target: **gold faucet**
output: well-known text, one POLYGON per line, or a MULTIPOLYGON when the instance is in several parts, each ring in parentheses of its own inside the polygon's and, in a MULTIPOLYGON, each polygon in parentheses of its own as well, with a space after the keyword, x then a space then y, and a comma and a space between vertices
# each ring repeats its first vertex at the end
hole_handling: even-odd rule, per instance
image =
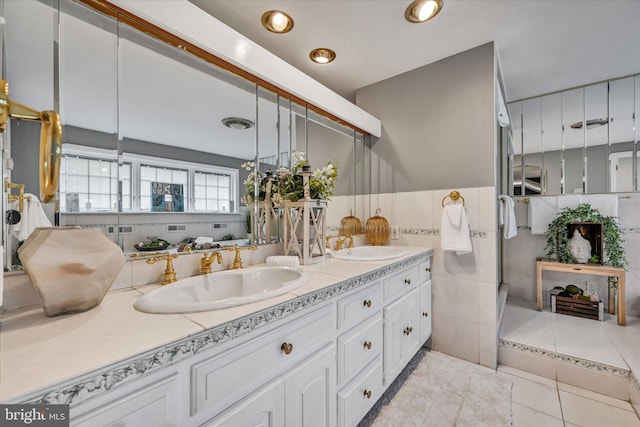
POLYGON ((354 242, 352 234, 346 234, 344 235, 340 234, 337 236, 326 236, 326 248, 331 250, 330 243, 330 239, 335 237, 335 250, 338 251, 343 249, 344 244, 348 241, 348 248, 354 248, 354 242))
POLYGON ((201 267, 200 274, 208 274, 212 272, 211 266, 214 261, 217 261, 218 264, 222 264, 222 254, 218 251, 214 251, 209 254, 204 253, 200 261, 201 267))
POLYGON ((242 264, 242 260, 240 255, 240 251, 243 250, 255 250, 258 248, 255 246, 251 246, 239 247, 238 245, 234 245, 225 249, 232 251, 235 251, 235 255, 233 263, 232 269, 240 269, 243 267, 242 264))
POLYGON ((176 281, 176 274, 173 266, 172 259, 176 259, 180 255, 173 253, 175 254, 168 254, 147 259, 146 263, 150 264, 154 264, 157 262, 165 260, 167 261, 166 268, 164 272, 163 279, 161 283, 164 285, 172 283, 176 281))

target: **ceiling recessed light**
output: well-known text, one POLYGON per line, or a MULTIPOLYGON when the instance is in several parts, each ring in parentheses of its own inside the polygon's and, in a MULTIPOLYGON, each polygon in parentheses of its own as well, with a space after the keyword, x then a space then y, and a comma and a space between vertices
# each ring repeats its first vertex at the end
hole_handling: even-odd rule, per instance
MULTIPOLYGON (((586 128, 587 130, 599 127, 607 124, 609 119, 605 119, 601 118, 599 119, 594 119, 586 120, 586 128)), ((571 128, 576 129, 582 129, 583 125, 583 121, 579 121, 574 123, 570 125, 571 128)))
POLYGON ((293 19, 287 14, 281 11, 277 10, 271 10, 266 12, 262 15, 261 20, 262 24, 268 31, 280 34, 286 33, 292 30, 294 25, 293 19))
POLYGON ((336 54, 333 50, 326 48, 318 48, 311 51, 309 55, 310 59, 314 62, 321 64, 325 64, 331 62, 336 58, 336 54))
POLYGON ((254 123, 246 118, 236 117, 226 117, 228 118, 223 118, 221 122, 227 127, 234 129, 240 130, 247 129, 253 127, 254 123))
POLYGON ((443 0, 414 0, 407 8, 405 12, 405 18, 412 23, 420 23, 428 21, 437 15, 443 7, 443 0))

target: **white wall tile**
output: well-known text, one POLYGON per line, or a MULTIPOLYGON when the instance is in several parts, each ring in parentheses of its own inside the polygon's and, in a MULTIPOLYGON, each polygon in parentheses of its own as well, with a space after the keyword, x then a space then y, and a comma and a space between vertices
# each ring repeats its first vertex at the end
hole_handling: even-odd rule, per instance
POLYGON ((496 239, 488 238, 472 238, 473 253, 462 255, 447 251, 443 253, 443 268, 444 274, 464 278, 488 282, 493 282, 497 280, 497 254, 496 239))
MULTIPOLYGON (((640 268, 640 233, 628 233, 621 236, 624 241, 622 245, 625 251, 625 256, 628 266, 632 268, 640 268)), ((640 218, 640 209, 637 214, 640 218)))
POLYGON ((627 315, 640 316, 640 268, 628 268, 625 279, 626 303, 627 315))
POLYGON ((395 224, 402 228, 413 228, 428 229, 439 228, 439 222, 437 227, 433 226, 432 208, 433 200, 433 191, 418 191, 416 192, 409 192, 397 193, 395 199, 395 224))
POLYGON ((434 276, 432 283, 432 311, 436 314, 466 321, 472 323, 478 323, 479 313, 478 282, 457 277, 443 276, 434 276))
POLYGON ((132 263, 130 262, 125 262, 120 272, 114 281, 110 289, 111 290, 122 289, 120 288, 130 287, 132 282, 132 271, 131 267, 132 263))
POLYGON ((484 231, 496 231, 497 225, 497 216, 496 211, 497 203, 497 199, 495 187, 483 187, 478 189, 479 208, 478 217, 478 229, 484 231))
POLYGON ((381 209, 379 215, 387 219, 390 225, 395 223, 395 216, 396 212, 395 201, 395 193, 386 193, 382 194, 371 195, 371 210, 370 217, 375 216, 377 209, 381 209))
POLYGON ((640 215, 637 213, 640 212, 640 198, 637 193, 633 193, 635 194, 631 194, 631 199, 619 199, 618 213, 620 220, 620 226, 627 228, 633 228, 640 227, 640 215))
POLYGON ((351 210, 353 210, 353 197, 349 196, 334 196, 328 203, 326 216, 327 226, 339 227, 342 218, 349 215, 351 210))
POLYGON ((474 363, 479 363, 478 355, 479 351, 478 344, 478 326, 475 324, 445 316, 434 314, 433 319, 433 336, 432 334, 433 349, 474 363))
POLYGON ((478 314, 477 323, 484 326, 495 328, 497 323, 497 287, 496 282, 478 282, 478 314))
POLYGON ((498 358, 497 349, 498 344, 497 341, 497 335, 495 327, 487 327, 479 325, 478 327, 479 363, 484 366, 494 369, 497 367, 498 358))

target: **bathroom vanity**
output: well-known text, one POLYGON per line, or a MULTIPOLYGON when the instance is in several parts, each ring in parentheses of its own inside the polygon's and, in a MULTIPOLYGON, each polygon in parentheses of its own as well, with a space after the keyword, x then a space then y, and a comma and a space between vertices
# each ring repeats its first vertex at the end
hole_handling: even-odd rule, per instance
POLYGON ((431 335, 431 268, 432 250, 423 248, 402 248, 407 255, 394 259, 371 262, 333 260, 302 267, 309 276, 309 282, 292 293, 272 299, 228 309, 180 315, 161 315, 136 312, 130 304, 141 294, 158 287, 154 285, 109 293, 101 306, 89 312, 49 319, 36 309, 4 316, 2 332, 2 401, 17 403, 69 403, 71 408, 71 424, 77 426, 136 425, 211 426, 265 425, 280 426, 354 426, 361 420, 431 335), (94 334, 84 325, 114 319, 112 331, 96 330, 94 334), (64 328, 66 333, 52 339, 46 336, 56 328, 64 328), (95 354, 97 362, 86 361, 95 354))

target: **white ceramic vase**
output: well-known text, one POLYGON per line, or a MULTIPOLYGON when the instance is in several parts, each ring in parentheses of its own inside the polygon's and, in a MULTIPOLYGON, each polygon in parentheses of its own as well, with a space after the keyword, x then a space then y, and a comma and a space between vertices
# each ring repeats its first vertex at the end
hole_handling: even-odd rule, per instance
POLYGON ((125 262, 124 254, 120 248, 98 229, 44 227, 36 229, 18 250, 21 261, 35 288, 47 316, 86 311, 100 304, 125 262))
POLYGON ((574 232, 573 236, 569 243, 569 249, 571 253, 576 259, 578 263, 587 263, 591 257, 591 244, 587 239, 583 238, 581 234, 577 228, 574 232))

